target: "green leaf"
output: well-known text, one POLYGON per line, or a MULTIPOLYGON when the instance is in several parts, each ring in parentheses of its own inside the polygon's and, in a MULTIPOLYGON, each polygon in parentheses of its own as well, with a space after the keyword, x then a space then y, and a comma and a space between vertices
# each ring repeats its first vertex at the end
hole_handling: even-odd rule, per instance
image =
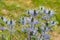
POLYGON ((42 29, 38 27, 38 32, 41 33, 42 31, 40 30, 42 29))
POLYGON ((5 26, 6 23, 1 19, 0 20, 0 24, 1 26, 5 26))

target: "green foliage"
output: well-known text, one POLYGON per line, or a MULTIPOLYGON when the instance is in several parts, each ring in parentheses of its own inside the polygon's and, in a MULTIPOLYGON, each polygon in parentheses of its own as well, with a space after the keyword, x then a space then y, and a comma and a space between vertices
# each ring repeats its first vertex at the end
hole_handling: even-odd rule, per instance
POLYGON ((42 32, 40 27, 38 27, 38 32, 41 33, 42 32))
POLYGON ((8 11, 17 10, 21 8, 16 6, 18 5, 14 3, 15 4, 10 5, 6 5, 6 9, 10 10, 8 11))
POLYGON ((32 0, 32 3, 36 5, 37 6, 41 5, 40 4, 40 0, 32 0))
POLYGON ((37 40, 35 36, 36 35, 32 36, 32 39, 30 40, 37 40))
POLYGON ((7 24, 1 20, 3 19, 0 19, 0 24, 1 26, 5 26, 7 24))
POLYGON ((55 15, 57 20, 59 23, 60 25, 60 14, 57 14, 55 15))
POLYGON ((5 5, 4 1, 0 1, 0 10, 4 8, 5 6, 5 5))

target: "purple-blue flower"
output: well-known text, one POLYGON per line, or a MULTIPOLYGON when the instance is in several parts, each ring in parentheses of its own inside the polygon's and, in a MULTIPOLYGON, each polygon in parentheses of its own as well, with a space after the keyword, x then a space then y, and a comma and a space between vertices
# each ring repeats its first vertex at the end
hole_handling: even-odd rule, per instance
POLYGON ((6 28, 4 27, 0 27, 0 30, 6 30, 6 28))
POLYGON ((0 19, 3 19, 1 20, 7 24, 7 20, 8 21, 6 17, 2 16, 1 15, 0 19))
POLYGON ((49 34, 45 34, 44 33, 43 38, 47 40, 48 39, 50 39, 50 35, 49 34))
POLYGON ((26 25, 26 17, 22 17, 21 20, 20 20, 23 25, 26 25))
POLYGON ((10 20, 6 23, 11 26, 15 25, 15 21, 14 20, 10 20))
POLYGON ((30 10, 29 9, 28 14, 32 16, 38 16, 36 15, 40 12, 37 10, 30 10))
POLYGON ((38 20, 34 20, 34 24, 38 24, 40 22, 38 20))

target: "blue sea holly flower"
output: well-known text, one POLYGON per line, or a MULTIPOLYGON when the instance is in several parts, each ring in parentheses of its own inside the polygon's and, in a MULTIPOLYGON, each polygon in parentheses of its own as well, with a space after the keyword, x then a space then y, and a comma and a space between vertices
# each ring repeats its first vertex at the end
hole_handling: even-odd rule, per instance
POLYGON ((46 32, 50 31, 50 29, 51 28, 47 27, 45 29, 46 32))
POLYGON ((48 13, 50 16, 51 11, 49 9, 48 13))
POLYGON ((31 18, 27 17, 26 19, 27 23, 31 23, 31 19, 33 18, 29 17, 31 18))
POLYGON ((28 14, 32 16, 37 16, 37 15, 39 11, 35 10, 30 10, 29 9, 28 14))
POLYGON ((10 24, 12 24, 12 20, 10 20, 10 24))
POLYGON ((36 29, 32 28, 28 28, 28 32, 30 32, 30 35, 35 35, 37 31, 36 29))
POLYGON ((12 26, 15 25, 15 21, 13 20, 9 20, 7 24, 12 26))
POLYGON ((43 10, 44 8, 44 6, 40 6, 40 10, 43 10))
POLYGON ((46 15, 53 16, 54 15, 54 11, 53 10, 45 9, 44 12, 46 15))
POLYGON ((34 10, 34 16, 37 16, 39 11, 38 10, 34 10))
POLYGON ((10 20, 8 20, 7 23, 7 25, 10 25, 10 20))
POLYGON ((28 16, 26 19, 27 23, 34 24, 38 24, 39 23, 38 20, 35 19, 31 17, 29 18, 28 16))
POLYGON ((3 20, 5 22, 8 20, 4 17, 3 20))
POLYGON ((51 26, 53 26, 57 24, 57 22, 53 21, 50 22, 51 26))
POLYGON ((34 14, 34 10, 29 10, 29 12, 28 13, 33 16, 34 14))
POLYGON ((37 31, 36 29, 33 31, 33 35, 36 35, 37 31))
POLYGON ((0 19, 3 19, 1 20, 7 24, 7 20, 8 22, 7 18, 6 18, 2 16, 1 15, 0 19))
POLYGON ((36 14, 36 10, 34 10, 34 16, 38 15, 36 14))
POLYGON ((39 10, 36 10, 36 14, 38 15, 39 14, 39 10))
POLYGON ((50 16, 53 16, 55 12, 52 10, 51 11, 50 16))
POLYGON ((11 19, 10 24, 15 25, 15 21, 13 19, 12 21, 11 19))
POLYGON ((8 26, 8 31, 11 31, 9 32, 13 33, 17 30, 13 29, 16 27, 14 27, 15 25, 15 21, 13 20, 9 20, 7 24, 8 24, 9 28, 8 26))
POLYGON ((24 18, 21 18, 21 23, 24 25, 26 25, 26 17, 22 17, 24 18))
POLYGON ((43 37, 44 39, 49 40, 50 40, 50 35, 48 34, 44 34, 43 37))
POLYGON ((24 18, 22 18, 22 24, 24 24, 24 18))
POLYGON ((47 9, 45 9, 44 12, 47 16, 49 14, 49 10, 47 9))
POLYGON ((31 28, 34 28, 34 18, 32 17, 31 19, 31 23, 29 24, 31 24, 31 28))
POLYGON ((40 6, 40 13, 43 13, 45 9, 45 7, 44 6, 40 6))
POLYGON ((8 30, 11 30, 9 31, 14 30, 15 21, 13 20, 9 20, 7 24, 8 24, 9 28, 8 30))
POLYGON ((38 20, 34 20, 34 24, 38 24, 39 23, 38 20))
POLYGON ((50 17, 54 15, 55 12, 52 10, 50 10, 49 9, 48 14, 50 17))

